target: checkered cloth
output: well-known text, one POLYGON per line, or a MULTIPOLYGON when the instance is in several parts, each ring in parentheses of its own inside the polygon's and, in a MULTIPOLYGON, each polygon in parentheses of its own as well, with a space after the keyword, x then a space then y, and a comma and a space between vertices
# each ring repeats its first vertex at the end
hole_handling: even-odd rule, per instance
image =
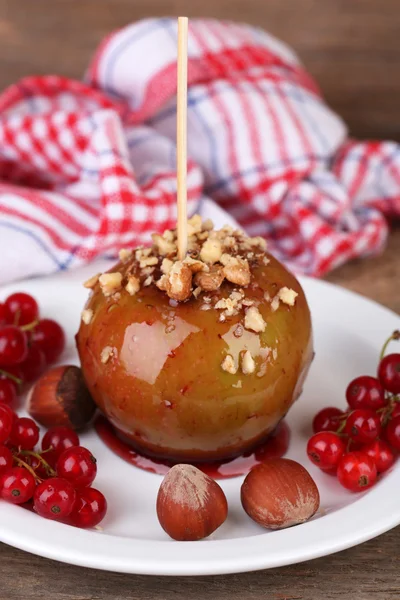
MULTIPOLYGON (((189 210, 192 214, 207 197, 217 203, 238 221, 250 234, 266 236, 271 251, 295 271, 318 276, 354 257, 380 252, 387 236, 386 217, 400 215, 400 146, 390 142, 360 142, 349 140, 344 122, 326 106, 314 82, 288 47, 259 29, 231 23, 193 19, 189 29, 188 153, 188 188, 189 210)), ((141 21, 109 35, 100 46, 88 70, 84 83, 56 76, 28 77, 7 89, 0 98, 0 281, 79 266, 101 255, 114 254, 122 247, 147 243, 150 232, 174 226, 176 215, 175 146, 177 21, 165 18, 141 21)))

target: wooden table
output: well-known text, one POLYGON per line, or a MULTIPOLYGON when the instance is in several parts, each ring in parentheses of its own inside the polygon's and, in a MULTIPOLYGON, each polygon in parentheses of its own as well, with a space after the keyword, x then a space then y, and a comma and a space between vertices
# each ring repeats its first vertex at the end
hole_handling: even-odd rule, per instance
MULTIPOLYGON (((190 16, 207 16, 247 21, 263 26, 295 47, 312 73, 316 76, 329 102, 346 119, 354 135, 400 138, 400 79, 398 75, 400 60, 400 8, 398 0, 264 0, 142 0, 0 0, 0 87, 6 86, 25 74, 55 72, 75 77, 81 76, 91 54, 103 36, 111 29, 145 16, 186 13, 190 16)), ((122 575, 82 569, 36 557, 0 544, 0 600, 173 600, 180 598, 187 600, 250 600, 262 598, 270 600, 328 600, 342 598, 357 600, 387 600, 400 598, 400 527, 364 544, 332 556, 284 568, 241 575, 193 578, 164 578, 122 575)), ((400 313, 400 230, 391 233, 387 249, 380 257, 353 262, 330 274, 327 279, 370 297, 400 313)))

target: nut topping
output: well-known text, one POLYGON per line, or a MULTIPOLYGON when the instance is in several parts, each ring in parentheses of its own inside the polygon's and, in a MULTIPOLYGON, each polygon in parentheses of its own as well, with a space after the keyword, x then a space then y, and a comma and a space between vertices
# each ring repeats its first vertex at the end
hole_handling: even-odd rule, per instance
POLYGON ((186 300, 191 295, 192 273, 190 268, 181 261, 176 261, 167 276, 166 285, 166 291, 168 296, 173 299, 180 301, 186 300))
POLYGON ((251 354, 247 349, 243 355, 241 365, 242 371, 245 375, 253 373, 255 370, 255 362, 251 354))
POLYGON ((266 323, 263 318, 257 307, 251 306, 246 312, 244 325, 246 329, 251 330, 257 333, 264 332, 266 327, 266 323))
POLYGON ((237 370, 236 366, 235 365, 233 357, 229 354, 227 354, 221 364, 221 368, 225 371, 231 374, 236 374, 237 370))
POLYGON ((111 273, 105 273, 100 276, 99 279, 100 286, 103 292, 104 296, 110 296, 121 288, 122 280, 122 274, 118 272, 111 273))
POLYGON ((139 291, 140 287, 140 282, 138 278, 132 275, 131 274, 128 278, 128 282, 126 286, 125 287, 126 291, 131 295, 134 295, 139 291))
POLYGON ((86 325, 90 324, 91 321, 93 316, 93 310, 91 309, 85 309, 84 311, 83 309, 81 316, 82 320, 86 325))
POLYGON ((195 274, 194 279, 195 284, 199 286, 202 290, 207 291, 214 291, 218 289, 221 285, 224 279, 223 267, 219 266, 213 265, 208 272, 199 272, 195 274))
POLYGON ((101 274, 100 273, 91 277, 83 284, 85 288, 92 289, 95 287, 98 281, 101 274))

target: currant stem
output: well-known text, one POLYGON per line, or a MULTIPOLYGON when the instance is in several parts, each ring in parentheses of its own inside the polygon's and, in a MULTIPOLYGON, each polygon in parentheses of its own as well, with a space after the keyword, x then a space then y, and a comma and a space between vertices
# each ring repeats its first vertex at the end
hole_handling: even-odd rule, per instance
POLYGON ((23 467, 31 473, 35 480, 39 482, 39 483, 43 481, 35 472, 33 468, 24 461, 15 455, 13 457, 19 466, 23 467))
POLYGON ((21 385, 22 384, 22 380, 14 375, 2 369, 0 369, 0 375, 2 375, 10 379, 16 383, 17 385, 21 385))
POLYGON ((25 450, 21 450, 20 453, 21 454, 25 456, 33 456, 39 460, 47 472, 52 476, 56 476, 56 472, 49 464, 40 454, 33 451, 25 450))
POLYGON ((24 332, 33 330, 38 324, 39 322, 38 318, 30 323, 22 326, 20 326, 20 330, 24 331, 24 332))
POLYGON ((400 330, 395 330, 391 335, 386 341, 383 346, 382 350, 380 354, 380 360, 382 360, 385 354, 387 347, 392 340, 400 340, 400 330))

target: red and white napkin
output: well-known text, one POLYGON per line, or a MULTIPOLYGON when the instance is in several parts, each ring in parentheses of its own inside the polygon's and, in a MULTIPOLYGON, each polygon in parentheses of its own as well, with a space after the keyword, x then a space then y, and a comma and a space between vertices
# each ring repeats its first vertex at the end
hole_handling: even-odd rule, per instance
MULTIPOLYGON (((359 142, 348 139, 344 122, 326 106, 316 85, 289 48, 265 32, 249 26, 208 20, 192 20, 189 27, 188 164, 188 195, 190 212, 218 203, 251 234, 266 236, 271 251, 294 271, 318 276, 353 257, 380 252, 388 231, 386 217, 400 215, 400 146, 391 142, 359 142)), ((111 34, 101 44, 86 74, 85 83, 56 76, 28 77, 7 89, 0 97, 0 282, 77 267, 97 257, 113 255, 122 247, 146 243, 152 231, 174 226, 176 211, 175 153, 177 24, 174 18, 143 20, 111 34)))

